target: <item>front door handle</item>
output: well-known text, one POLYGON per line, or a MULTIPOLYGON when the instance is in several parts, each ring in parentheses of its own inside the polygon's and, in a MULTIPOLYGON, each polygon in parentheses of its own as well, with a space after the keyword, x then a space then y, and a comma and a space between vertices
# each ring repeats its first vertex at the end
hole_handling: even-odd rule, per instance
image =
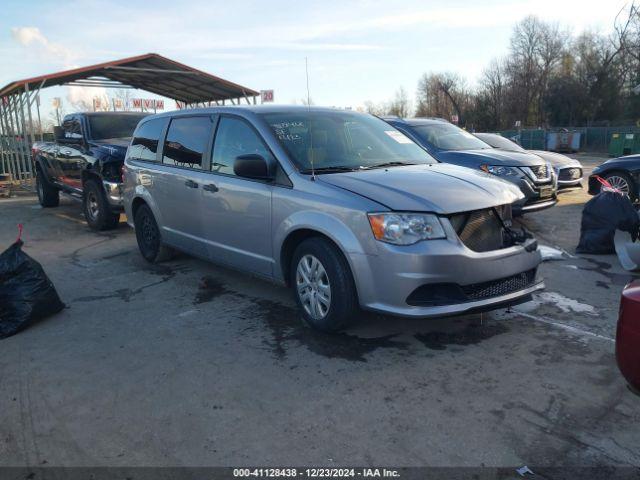
POLYGON ((212 184, 207 184, 203 186, 203 189, 209 192, 214 192, 214 193, 219 191, 219 189, 216 185, 212 184))
POLYGON ((198 188, 198 183, 192 180, 186 180, 185 183, 186 186, 190 188, 198 188))

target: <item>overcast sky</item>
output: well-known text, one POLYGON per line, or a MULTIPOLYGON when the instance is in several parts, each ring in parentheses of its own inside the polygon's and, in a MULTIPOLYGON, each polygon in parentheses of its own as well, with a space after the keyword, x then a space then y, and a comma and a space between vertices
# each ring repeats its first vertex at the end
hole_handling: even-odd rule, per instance
MULTIPOLYGON (((144 53, 155 52, 257 90, 274 89, 277 103, 291 103, 306 97, 305 55, 309 61, 311 98, 318 105, 358 107, 368 100, 378 102, 390 99, 397 88, 403 85, 413 98, 420 74, 431 71, 455 71, 474 81, 491 59, 505 54, 513 25, 529 13, 546 20, 556 21, 576 32, 586 29, 610 32, 616 14, 627 2, 620 0, 534 0, 437 1, 425 0, 383 1, 374 0, 272 1, 156 1, 152 2, 118 1, 54 1, 4 0, 0 22, 0 83, 4 85, 17 79, 144 53)), ((67 89, 51 89, 42 99, 45 104, 54 95, 69 98, 67 89)), ((75 96, 88 95, 76 91, 75 96)))

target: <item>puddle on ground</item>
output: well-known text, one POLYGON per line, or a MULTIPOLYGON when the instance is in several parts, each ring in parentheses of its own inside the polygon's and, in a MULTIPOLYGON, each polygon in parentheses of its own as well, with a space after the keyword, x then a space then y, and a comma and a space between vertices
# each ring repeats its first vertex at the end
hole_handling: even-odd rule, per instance
POLYGON ((327 333, 316 331, 304 324, 297 309, 272 301, 264 299, 253 299, 257 310, 253 312, 262 319, 271 332, 271 339, 265 341, 277 359, 284 359, 287 354, 287 346, 288 342, 294 342, 321 356, 328 358, 337 358, 352 361, 366 362, 366 355, 378 349, 388 349, 405 350, 409 347, 407 343, 394 340, 397 335, 388 335, 370 338, 360 337, 342 332, 334 333, 327 333))
MULTIPOLYGON (((640 278, 640 276, 629 273, 617 273, 609 271, 612 267, 610 263, 590 258, 580 257, 594 266, 592 267, 577 266, 577 268, 584 271, 595 272, 609 279, 611 284, 620 286, 624 286, 634 280, 640 278)), ((600 284, 605 282, 598 282, 597 286, 604 288, 602 284, 600 284)))
POLYGON ((316 331, 304 324, 296 308, 271 300, 254 297, 228 289, 226 285, 213 277, 206 276, 201 279, 193 304, 198 305, 212 301, 223 295, 231 295, 238 299, 250 302, 243 314, 243 318, 250 320, 257 320, 256 326, 251 329, 269 329, 265 332, 269 337, 263 341, 276 359, 283 360, 287 357, 288 349, 290 344, 300 345, 317 354, 327 358, 337 358, 352 361, 366 362, 366 355, 380 348, 389 348, 403 350, 407 348, 409 344, 394 340, 395 335, 388 335, 372 338, 360 337, 342 332, 330 334, 316 331))
POLYGON ((434 350, 444 350, 449 346, 461 346, 476 345, 483 341, 508 332, 508 327, 503 323, 485 323, 475 322, 467 325, 462 329, 450 332, 437 331, 415 334, 415 338, 428 348, 434 350))
POLYGON ((206 276, 201 279, 197 294, 192 304, 196 305, 212 301, 213 300, 221 295, 233 293, 226 288, 225 285, 215 278, 208 276, 206 276))
MULTIPOLYGON (((262 341, 269 349, 274 357, 279 360, 286 360, 290 346, 302 346, 310 351, 326 358, 334 358, 357 362, 366 362, 368 354, 380 349, 391 349, 399 352, 406 351, 410 344, 396 338, 400 334, 389 334, 376 337, 362 337, 344 332, 328 333, 317 331, 305 325, 297 308, 279 302, 251 296, 231 290, 222 282, 211 276, 205 276, 201 280, 198 290, 193 301, 194 305, 210 302, 223 295, 229 295, 249 302, 241 316, 247 320, 256 320, 255 325, 250 326, 251 330, 264 330, 268 337, 262 341)), ((438 331, 416 334, 415 338, 426 347, 433 350, 444 350, 450 345, 462 346, 475 345, 485 340, 510 331, 504 323, 482 323, 478 321, 467 325, 462 329, 449 332, 438 331)))
POLYGON ((101 260, 111 260, 120 257, 129 255, 132 251, 130 250, 124 250, 126 251, 117 252, 109 255, 103 256, 102 255, 101 260))

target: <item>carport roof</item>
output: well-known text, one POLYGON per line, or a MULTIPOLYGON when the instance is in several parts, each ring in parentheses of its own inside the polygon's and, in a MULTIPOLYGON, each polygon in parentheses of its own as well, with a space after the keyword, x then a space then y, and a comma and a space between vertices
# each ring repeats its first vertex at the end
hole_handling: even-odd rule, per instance
POLYGON ((120 88, 137 88, 180 101, 190 103, 214 101, 255 96, 259 95, 259 92, 196 69, 154 53, 142 55, 26 79, 10 83, 0 90, 0 97, 36 90, 43 87, 65 85, 89 87, 120 88))

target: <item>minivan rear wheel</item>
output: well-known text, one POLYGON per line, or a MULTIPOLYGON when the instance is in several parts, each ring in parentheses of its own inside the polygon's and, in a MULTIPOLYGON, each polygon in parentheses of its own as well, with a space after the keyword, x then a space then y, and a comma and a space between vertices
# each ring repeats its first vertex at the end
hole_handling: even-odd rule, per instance
POLYGON ((290 278, 295 297, 305 322, 311 326, 322 331, 333 332, 343 329, 355 323, 359 312, 359 305, 354 282, 349 265, 340 251, 331 243, 327 240, 318 237, 305 240, 295 250, 291 265, 290 278))
POLYGON ((134 217, 134 221, 136 237, 140 252, 145 260, 151 263, 158 263, 170 259, 173 253, 172 249, 162 244, 161 234, 154 216, 150 208, 146 205, 141 205, 137 210, 134 217))

